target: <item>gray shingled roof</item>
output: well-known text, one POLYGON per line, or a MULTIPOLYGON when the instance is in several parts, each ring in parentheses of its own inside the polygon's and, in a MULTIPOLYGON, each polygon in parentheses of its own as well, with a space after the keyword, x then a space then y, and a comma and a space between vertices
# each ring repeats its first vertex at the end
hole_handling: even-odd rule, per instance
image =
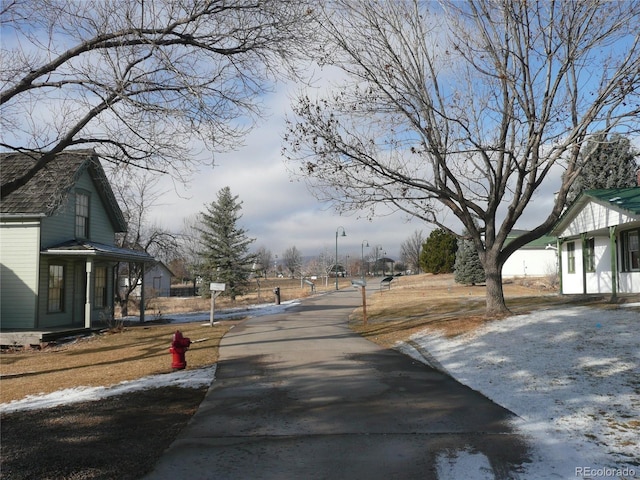
MULTIPOLYGON (((63 205, 67 196, 83 172, 88 170, 107 209, 110 217, 117 231, 125 231, 126 223, 97 156, 93 150, 83 150, 68 150, 57 155, 55 160, 51 162, 41 170, 25 185, 5 197, 0 204, 0 214, 16 216, 53 215, 58 208, 63 205)), ((27 154, 11 152, 12 153, 0 153, 0 174, 3 182, 11 181, 25 172, 37 161, 27 154)))

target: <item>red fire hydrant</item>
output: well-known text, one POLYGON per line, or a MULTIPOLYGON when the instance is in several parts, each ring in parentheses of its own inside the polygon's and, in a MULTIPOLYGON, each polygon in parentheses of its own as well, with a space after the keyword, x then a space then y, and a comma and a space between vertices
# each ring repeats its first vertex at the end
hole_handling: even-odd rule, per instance
POLYGON ((184 369, 187 365, 185 357, 185 352, 189 347, 191 343, 190 339, 186 337, 183 337, 182 333, 178 330, 174 333, 170 349, 169 350, 172 355, 172 365, 171 365, 173 369, 184 369))

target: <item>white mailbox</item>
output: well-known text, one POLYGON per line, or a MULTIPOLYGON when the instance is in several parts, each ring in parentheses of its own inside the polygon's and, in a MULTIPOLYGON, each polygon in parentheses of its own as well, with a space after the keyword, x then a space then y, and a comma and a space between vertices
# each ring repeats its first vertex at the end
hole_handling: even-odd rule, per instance
POLYGON ((220 283, 210 282, 211 299, 210 322, 210 326, 214 326, 215 298, 220 295, 224 290, 225 292, 226 284, 224 283, 220 283))

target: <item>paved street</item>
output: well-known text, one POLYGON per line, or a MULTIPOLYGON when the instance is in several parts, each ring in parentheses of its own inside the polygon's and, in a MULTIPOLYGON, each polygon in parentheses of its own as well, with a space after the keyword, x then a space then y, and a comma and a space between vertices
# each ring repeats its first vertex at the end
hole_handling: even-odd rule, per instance
POLYGON ((347 289, 310 298, 281 314, 250 319, 231 330, 223 339, 216 379, 196 415, 149 475, 148 480, 179 479, 438 479, 438 467, 464 454, 485 456, 488 468, 481 478, 518 478, 519 466, 528 460, 526 443, 508 427, 511 413, 448 377, 392 350, 385 350, 353 333, 347 328, 347 316, 361 302, 358 290, 347 289))

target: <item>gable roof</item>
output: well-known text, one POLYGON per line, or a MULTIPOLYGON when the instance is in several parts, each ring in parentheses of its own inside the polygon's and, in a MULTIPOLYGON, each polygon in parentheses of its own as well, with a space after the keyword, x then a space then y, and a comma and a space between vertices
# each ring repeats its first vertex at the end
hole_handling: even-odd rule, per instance
MULTIPOLYGON (((526 244, 520 248, 521 250, 534 249, 545 249, 550 244, 555 245, 557 241, 557 237, 550 235, 543 235, 537 239, 530 242, 526 244)), ((512 229, 505 242, 506 246, 520 236, 525 234, 529 232, 528 230, 512 229)))
MULTIPOLYGON (((68 150, 58 154, 55 159, 38 172, 28 183, 5 197, 0 204, 0 214, 8 216, 51 216, 63 205, 68 195, 82 174, 87 171, 92 179, 116 231, 126 231, 126 222, 95 151, 87 149, 81 150, 68 150)), ((25 153, 13 152, 9 153, 0 153, 0 171, 4 182, 10 181, 25 173, 37 160, 25 153)))
POLYGON ((583 191, 577 199, 570 205, 557 222, 550 233, 553 235, 559 235, 583 208, 590 202, 594 202, 617 211, 621 211, 632 216, 640 216, 640 186, 636 187, 588 190, 583 191))

